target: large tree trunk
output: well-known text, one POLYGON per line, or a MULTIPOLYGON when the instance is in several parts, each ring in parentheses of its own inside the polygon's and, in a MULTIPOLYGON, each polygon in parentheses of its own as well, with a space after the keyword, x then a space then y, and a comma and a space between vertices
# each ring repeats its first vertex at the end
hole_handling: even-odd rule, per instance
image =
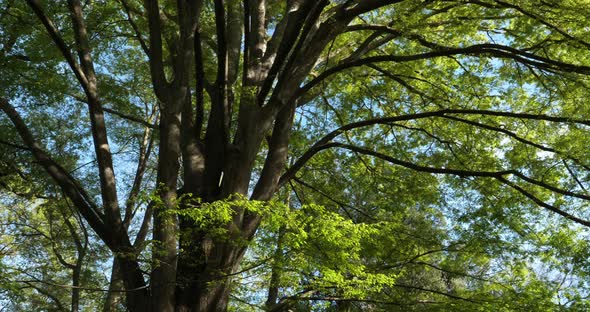
MULTIPOLYGON (((232 274, 236 271, 241 260, 245 249, 234 244, 217 242, 217 246, 211 248, 208 252, 208 256, 203 264, 194 266, 195 259, 187 258, 180 258, 186 260, 179 263, 179 272, 185 276, 179 276, 180 285, 177 289, 177 306, 176 311, 187 311, 210 312, 226 311, 228 306, 231 287, 231 280, 232 274), (192 271, 186 270, 192 267, 192 271)), ((210 239, 204 238, 202 244, 214 244, 210 239)))

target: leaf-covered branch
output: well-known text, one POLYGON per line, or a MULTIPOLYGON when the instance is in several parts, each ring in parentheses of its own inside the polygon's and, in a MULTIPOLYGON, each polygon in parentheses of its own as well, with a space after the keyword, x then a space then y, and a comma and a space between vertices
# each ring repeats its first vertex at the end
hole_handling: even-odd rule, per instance
POLYGON ((493 57, 503 59, 510 59, 520 63, 544 70, 562 72, 571 72, 586 75, 590 75, 590 66, 567 63, 545 57, 539 56, 524 50, 498 44, 486 43, 484 44, 477 44, 466 47, 452 47, 436 46, 437 49, 433 51, 410 55, 383 55, 371 56, 336 65, 326 70, 303 86, 299 91, 297 96, 300 96, 327 78, 344 70, 351 68, 377 63, 385 62, 402 63, 435 58, 440 57, 447 57, 459 55, 493 57))
POLYGON ((6 99, 0 98, 0 108, 11 120, 22 139, 38 162, 56 182, 60 186, 64 192, 72 201, 84 216, 90 225, 105 242, 112 244, 113 241, 108 229, 104 222, 104 216, 81 185, 62 167, 53 160, 43 149, 40 144, 36 141, 28 127, 18 113, 6 99))
POLYGON ((336 143, 330 143, 325 146, 347 149, 362 154, 369 155, 406 168, 416 171, 435 174, 440 174, 453 175, 461 177, 484 177, 493 178, 513 188, 530 199, 538 205, 547 209, 579 224, 590 227, 590 220, 581 219, 541 200, 534 195, 510 180, 506 177, 513 175, 530 183, 567 196, 580 198, 586 200, 590 200, 590 196, 585 195, 563 190, 540 181, 530 178, 515 170, 491 171, 476 171, 459 169, 445 168, 440 168, 424 166, 392 157, 375 151, 360 147, 346 144, 336 143))
POLYGON ((452 115, 473 115, 494 116, 521 119, 534 120, 540 120, 561 123, 576 123, 586 125, 590 125, 590 120, 565 117, 561 116, 554 116, 538 114, 509 112, 489 110, 465 109, 445 109, 436 111, 396 116, 377 118, 352 123, 342 126, 337 129, 332 131, 314 143, 282 176, 278 185, 282 185, 294 176, 298 170, 302 168, 309 159, 318 152, 322 150, 333 146, 332 140, 344 132, 359 128, 380 124, 388 124, 396 122, 413 120, 436 117, 452 117, 452 115))

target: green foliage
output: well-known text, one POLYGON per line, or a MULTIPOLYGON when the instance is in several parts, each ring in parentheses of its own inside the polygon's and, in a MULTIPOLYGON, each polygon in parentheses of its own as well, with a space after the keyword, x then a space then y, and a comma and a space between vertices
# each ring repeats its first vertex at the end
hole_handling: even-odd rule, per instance
MULTIPOLYGON (((141 148, 152 142, 140 196, 130 201, 128 232, 137 235, 142 225, 137 216, 144 214, 152 203, 155 213, 167 214, 169 221, 188 220, 198 226, 177 235, 187 237, 210 237, 249 249, 232 281, 233 311, 261 311, 270 288, 278 289, 278 303, 296 311, 590 311, 590 237, 588 229, 540 206, 539 202, 582 219, 590 219, 587 185, 590 181, 589 76, 534 64, 544 59, 578 65, 590 65, 588 50, 590 9, 588 1, 480 1, 402 1, 354 19, 349 25, 384 27, 344 31, 325 48, 303 85, 333 67, 358 57, 422 55, 475 45, 503 45, 529 54, 516 59, 490 53, 471 53, 356 66, 329 77, 307 92, 296 112, 289 144, 288 168, 328 132, 354 122, 444 110, 486 111, 564 117, 566 122, 500 115, 460 113, 374 124, 343 131, 326 143, 336 144, 315 154, 271 201, 254 201, 238 193, 211 203, 180 191, 174 205, 165 205, 156 182, 158 131, 120 116, 125 116, 155 124, 161 118, 150 75, 149 62, 119 1, 86 1, 84 8, 103 106, 119 114, 106 114, 121 199, 129 196, 141 148), (239 238, 230 221, 241 218, 244 212, 261 216, 261 225, 251 241, 239 238), (513 170, 538 183, 534 184, 512 173, 498 177, 451 173, 450 169, 482 173, 513 170), (379 44, 363 55, 357 55, 371 35, 379 44), (335 145, 352 145, 374 152, 372 156, 335 145)), ((81 257, 79 242, 84 236, 88 245, 83 258, 80 287, 107 290, 112 253, 87 228, 64 195, 31 156, 8 119, 0 113, 0 305, 15 311, 58 310, 69 305, 73 273, 70 265, 81 257)), ((83 93, 60 53, 24 1, 0 0, 0 97, 10 99, 49 155, 79 182, 100 207, 102 201, 83 93)), ((217 71, 215 15, 213 1, 205 1, 199 27, 203 37, 204 78, 214 82, 217 71)), ((177 51, 176 2, 161 0, 164 67, 167 78, 173 79, 170 59, 177 51)), ((66 5, 42 4, 69 46, 75 41, 66 5)), ((147 238, 129 257, 137 257, 146 273, 163 264, 152 261, 152 255, 162 253, 161 242, 147 238)), ((266 1, 268 32, 275 31, 286 14, 284 1, 266 1)), ((237 83, 229 88, 237 112, 241 101, 256 98, 259 86, 237 83)), ((80 309, 93 312, 102 308, 104 293, 84 289, 80 309)), ((134 20, 145 41, 148 37, 143 2, 128 0, 134 20)), ((263 142, 252 176, 251 188, 259 176, 270 145, 263 142)), ((341 1, 331 1, 318 22, 324 20, 341 1)), ((205 94, 204 112, 210 110, 211 98, 205 94)), ((235 132, 237 121, 232 119, 230 132, 235 132)))

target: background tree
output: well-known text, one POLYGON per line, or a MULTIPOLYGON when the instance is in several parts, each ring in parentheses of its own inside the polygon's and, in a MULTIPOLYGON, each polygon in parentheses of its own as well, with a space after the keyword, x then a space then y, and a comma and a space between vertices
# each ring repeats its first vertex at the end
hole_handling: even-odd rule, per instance
MULTIPOLYGON (((584 309, 587 284, 588 179, 587 128, 590 123, 586 106, 589 40, 583 22, 590 12, 586 3, 561 1, 391 1, 387 0, 197 1, 67 1, 67 5, 50 5, 37 0, 22 2, 3 0, 1 10, 1 82, 2 206, 16 207, 10 198, 25 200, 25 214, 42 213, 47 224, 43 226, 58 261, 62 246, 95 271, 101 264, 82 256, 87 248, 108 248, 114 256, 109 285, 92 285, 105 291, 104 310, 116 310, 123 294, 129 311, 220 311, 252 305, 273 309, 364 310, 418 309, 509 310, 584 309), (53 221, 75 230, 51 232, 53 221), (77 243, 87 227, 89 233, 81 250, 77 243)), ((70 291, 51 303, 59 310, 69 295, 73 307, 79 292, 70 291)), ((24 230, 12 225, 4 231, 9 234, 24 230)))

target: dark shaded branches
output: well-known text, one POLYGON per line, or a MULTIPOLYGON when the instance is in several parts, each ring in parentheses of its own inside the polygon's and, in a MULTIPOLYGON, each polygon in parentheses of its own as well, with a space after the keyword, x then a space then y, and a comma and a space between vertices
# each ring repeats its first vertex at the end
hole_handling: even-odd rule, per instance
POLYGON ((143 35, 140 30, 139 27, 133 18, 133 12, 127 0, 120 0, 120 2, 123 7, 127 17, 127 20, 131 27, 134 33, 136 38, 145 54, 149 56, 150 54, 149 48, 143 37, 143 35))
POLYGON ((388 124, 396 122, 422 119, 436 117, 443 117, 451 119, 456 119, 455 115, 473 115, 492 116, 533 120, 541 120, 562 123, 577 123, 585 125, 590 125, 590 120, 578 119, 567 117, 544 115, 538 114, 509 112, 488 110, 468 109, 445 109, 436 111, 380 118, 366 120, 348 124, 340 127, 332 131, 317 141, 284 173, 279 181, 279 185, 282 185, 290 179, 295 176, 296 172, 304 166, 306 162, 318 152, 324 149, 326 145, 333 144, 332 140, 341 134, 354 129, 381 124, 388 124))
POLYGON ((146 0, 144 4, 147 16, 149 29, 149 56, 150 62, 149 62, 153 88, 154 88, 155 94, 162 102, 166 102, 166 98, 167 90, 170 86, 166 79, 164 71, 162 38, 160 14, 159 5, 157 0, 146 0))
POLYGON ((450 57, 459 55, 478 56, 483 56, 514 60, 519 63, 543 70, 554 72, 569 72, 587 75, 590 74, 590 66, 570 64, 534 54, 526 51, 526 49, 519 49, 503 45, 490 43, 478 44, 466 47, 462 47, 456 48, 437 45, 433 43, 429 43, 435 50, 428 52, 410 55, 381 55, 371 56, 339 64, 329 68, 303 86, 299 91, 297 96, 300 96, 311 89, 327 78, 346 69, 383 62, 403 63, 440 57, 450 57))
POLYGON ((491 171, 479 171, 448 168, 443 168, 424 166, 416 163, 395 158, 382 153, 365 148, 347 144, 332 142, 316 148, 314 154, 322 150, 333 148, 342 148, 353 152, 378 158, 396 165, 420 172, 435 174, 453 175, 464 178, 467 177, 492 178, 512 188, 533 201, 536 204, 579 224, 590 227, 590 221, 575 216, 559 208, 544 201, 514 182, 510 180, 510 176, 514 176, 529 183, 566 196, 579 198, 585 200, 590 200, 590 196, 565 190, 531 178, 515 170, 491 171))
POLYGON ((99 171, 101 192, 104 208, 109 224, 123 235, 122 222, 118 203, 114 169, 107 134, 107 128, 104 119, 103 109, 99 99, 96 75, 90 51, 90 45, 80 2, 72 0, 68 2, 74 33, 79 62, 77 63, 58 31, 49 17, 47 17, 40 4, 36 1, 28 1, 29 5, 41 21, 75 74, 85 92, 89 108, 92 134, 99 171))
POLYGON ((72 201, 84 216, 90 225, 104 241, 112 247, 115 247, 114 242, 105 224, 104 215, 77 181, 63 168, 52 159, 44 150, 35 139, 27 126, 16 110, 6 99, 0 98, 0 108, 11 120, 25 144, 40 164, 64 191, 64 192, 72 201))

